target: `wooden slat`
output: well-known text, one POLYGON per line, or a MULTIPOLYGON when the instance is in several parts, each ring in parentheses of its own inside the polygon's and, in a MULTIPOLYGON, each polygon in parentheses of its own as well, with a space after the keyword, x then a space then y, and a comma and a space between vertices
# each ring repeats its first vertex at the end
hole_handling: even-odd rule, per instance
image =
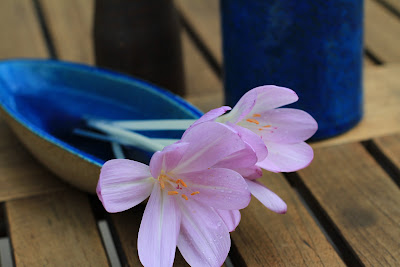
POLYGON ((65 1, 39 0, 43 9, 44 15, 51 34, 51 38, 54 42, 56 52, 59 59, 92 64, 94 63, 94 57, 92 39, 92 21, 94 10, 94 0, 71 0, 65 1))
POLYGON ((400 192, 398 187, 378 165, 363 147, 359 144, 354 143, 345 145, 335 146, 316 150, 314 160, 310 166, 299 172, 303 182, 311 192, 333 222, 338 230, 351 246, 361 261, 366 266, 400 266, 400 192))
POLYGON ((180 11, 184 17, 194 29, 199 36, 205 44, 211 51, 216 58, 219 63, 222 63, 222 55, 221 46, 222 42, 221 33, 219 7, 219 1, 209 0, 193 0, 189 1, 185 0, 175 0, 175 3, 180 11))
POLYGON ((241 211, 242 218, 238 227, 232 234, 232 238, 241 256, 243 263, 232 255, 232 260, 234 264, 249 266, 340 266, 344 265, 341 260, 304 207, 294 191, 287 183, 282 175, 265 172, 261 181, 284 199, 288 206, 288 211, 285 215, 280 214, 276 214, 264 207, 257 199, 253 198, 249 206, 241 211))
MULTIPOLYGON (((137 238, 140 224, 144 210, 145 205, 140 205, 122 213, 111 214, 111 224, 114 230, 117 234, 118 238, 117 242, 123 251, 125 263, 122 263, 126 266, 141 266, 137 250, 137 238)), ((177 249, 173 266, 180 267, 185 266, 189 266, 183 258, 178 249, 177 249)), ((222 266, 225 267, 225 264, 222 266)))
POLYGON ((11 242, 13 249, 16 266, 108 266, 108 260, 105 251, 103 247, 101 238, 98 232, 96 222, 91 212, 87 197, 79 192, 70 190, 60 193, 56 193, 6 202, 6 208, 11 242))
POLYGON ((0 7, 1 14, 0 19, 0 58, 27 57, 47 57, 48 55, 45 44, 33 6, 33 1, 29 0, 22 0, 18 1, 12 0, 0 0, 0 7))
POLYGON ((394 9, 399 13, 400 13, 400 1, 396 0, 379 0, 386 3, 394 9))
POLYGON ((62 182, 53 175, 37 162, 20 143, 9 128, 5 124, 0 118, 0 201, 2 201, 30 196, 36 195, 49 192, 58 191, 69 187, 66 184, 62 182))
POLYGON ((119 248, 122 249, 123 255, 124 256, 121 260, 124 266, 141 266, 137 250, 137 240, 139 228, 144 209, 144 206, 138 206, 127 211, 119 213, 111 214, 111 225, 112 229, 117 235, 116 241, 119 248))
POLYGON ((400 132, 400 79, 398 78, 400 73, 400 64, 389 64, 387 65, 374 67, 365 69, 364 80, 364 115, 362 121, 355 127, 349 131, 337 137, 314 143, 313 146, 316 147, 328 146, 370 139, 377 137, 400 132))
POLYGON ((376 144, 381 150, 397 167, 400 171, 400 134, 396 134, 394 135, 390 135, 373 139, 376 144))
POLYGON ((223 100, 222 83, 216 75, 210 68, 205 60, 189 38, 186 33, 182 34, 185 74, 187 94, 186 99, 198 107, 205 112, 222 105, 223 100))
POLYGON ((365 0, 365 46, 375 55, 385 63, 396 62, 400 62, 400 19, 394 15, 382 6, 373 0, 365 0))

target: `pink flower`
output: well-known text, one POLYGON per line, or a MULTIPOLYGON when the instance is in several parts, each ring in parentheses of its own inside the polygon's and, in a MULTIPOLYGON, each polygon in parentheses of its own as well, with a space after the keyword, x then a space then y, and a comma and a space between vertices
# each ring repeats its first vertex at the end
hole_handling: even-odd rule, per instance
POLYGON ((229 107, 223 107, 212 110, 204 115, 191 126, 207 121, 216 121, 227 124, 227 125, 241 134, 243 140, 253 148, 257 155, 258 159, 257 165, 246 169, 238 170, 246 179, 252 194, 262 202, 265 206, 274 211, 280 213, 286 212, 286 204, 273 192, 255 180, 263 175, 259 167, 275 172, 290 172, 299 170, 309 165, 313 158, 313 149, 307 144, 304 141, 311 137, 317 130, 317 123, 309 114, 301 110, 289 108, 277 108, 297 101, 298 97, 295 92, 287 88, 270 85, 255 88, 249 91, 243 96, 229 113, 223 114, 232 108, 229 107), (264 143, 267 149, 263 148, 259 143, 260 141, 264 143))
POLYGON ((139 258, 144 266, 172 266, 177 245, 185 260, 192 266, 222 266, 230 248, 230 240, 229 231, 237 225, 240 214, 238 210, 246 207, 251 199, 247 184, 240 174, 228 168, 229 165, 236 164, 242 168, 253 166, 257 162, 257 158, 252 149, 240 138, 239 134, 223 124, 212 122, 205 122, 186 131, 180 142, 166 147, 161 151, 155 153, 150 162, 150 166, 131 160, 119 159, 107 161, 102 168, 97 188, 97 193, 105 208, 109 212, 120 212, 135 206, 144 200, 150 195, 140 227, 138 238, 138 246, 139 258))

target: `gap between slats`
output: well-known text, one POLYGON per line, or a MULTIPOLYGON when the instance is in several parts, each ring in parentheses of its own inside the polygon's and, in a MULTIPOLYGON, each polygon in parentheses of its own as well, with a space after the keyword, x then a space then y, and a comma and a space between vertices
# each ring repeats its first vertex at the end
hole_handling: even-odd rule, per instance
POLYGON ((58 59, 57 53, 48 27, 46 26, 48 25, 45 18, 42 7, 38 0, 32 0, 35 10, 40 26, 45 42, 47 49, 49 54, 52 59, 58 59))
POLYGON ((393 14, 395 16, 399 18, 400 20, 400 2, 396 2, 398 3, 394 2, 399 0, 375 0, 375 2, 376 2, 393 14))
POLYGON ((4 211, 4 203, 0 203, 0 266, 5 267, 10 267, 14 266, 11 248, 10 241, 7 235, 5 218, 4 211))
POLYGON ((300 198, 305 206, 308 210, 329 241, 330 241, 340 257, 348 266, 363 266, 363 264, 349 244, 344 238, 338 229, 318 202, 311 192, 303 182, 301 178, 298 174, 293 172, 294 173, 285 173, 284 175, 286 179, 292 187, 299 194, 300 198))
POLYGON ((400 186, 400 171, 394 163, 386 156, 384 152, 380 150, 376 143, 372 140, 368 140, 361 143, 364 147, 375 160, 388 175, 397 185, 399 188, 400 186))

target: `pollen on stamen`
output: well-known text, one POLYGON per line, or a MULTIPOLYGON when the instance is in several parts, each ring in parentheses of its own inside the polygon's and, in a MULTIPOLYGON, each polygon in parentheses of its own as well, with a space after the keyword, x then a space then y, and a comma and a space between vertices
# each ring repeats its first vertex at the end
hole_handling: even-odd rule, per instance
POLYGON ((186 183, 182 180, 181 179, 177 179, 176 182, 178 185, 180 183, 182 186, 187 187, 186 183))
POLYGON ((182 194, 181 197, 186 200, 188 200, 188 197, 186 195, 182 194))
POLYGON ((168 195, 175 195, 180 194, 176 191, 168 191, 168 195))
POLYGON ((245 120, 251 123, 254 123, 258 125, 259 123, 260 122, 255 119, 247 119, 245 120))
POLYGON ((257 129, 260 131, 261 131, 264 129, 262 128, 257 129))
POLYGON ((158 180, 160 181, 160 185, 163 190, 165 188, 165 184, 163 180, 162 179, 158 180))
POLYGON ((267 128, 271 127, 271 125, 266 125, 264 126, 261 127, 267 128))
POLYGON ((196 191, 190 194, 193 196, 200 193, 199 191, 196 191))
POLYGON ((254 114, 251 116, 256 117, 261 117, 261 114, 254 114))

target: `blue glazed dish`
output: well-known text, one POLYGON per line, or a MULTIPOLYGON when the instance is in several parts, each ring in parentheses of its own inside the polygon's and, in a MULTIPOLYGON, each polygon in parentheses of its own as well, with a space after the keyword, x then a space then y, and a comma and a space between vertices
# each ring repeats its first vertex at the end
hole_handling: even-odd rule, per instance
MULTIPOLYGON (((195 119, 202 115, 200 111, 179 97, 143 81, 116 73, 85 65, 48 60, 34 60, 19 59, 0 62, 0 106, 1 114, 21 141, 31 152, 35 157, 61 178, 83 190, 94 193, 100 168, 105 161, 114 157, 109 143, 83 137, 73 134, 74 129, 85 127, 85 118, 89 117, 107 119, 130 119, 134 120, 151 119, 195 119)), ((146 163, 151 155, 143 151, 133 149, 129 151, 129 157, 146 163)), ((167 138, 179 138, 183 131, 161 131, 153 133, 154 137, 167 138)))

